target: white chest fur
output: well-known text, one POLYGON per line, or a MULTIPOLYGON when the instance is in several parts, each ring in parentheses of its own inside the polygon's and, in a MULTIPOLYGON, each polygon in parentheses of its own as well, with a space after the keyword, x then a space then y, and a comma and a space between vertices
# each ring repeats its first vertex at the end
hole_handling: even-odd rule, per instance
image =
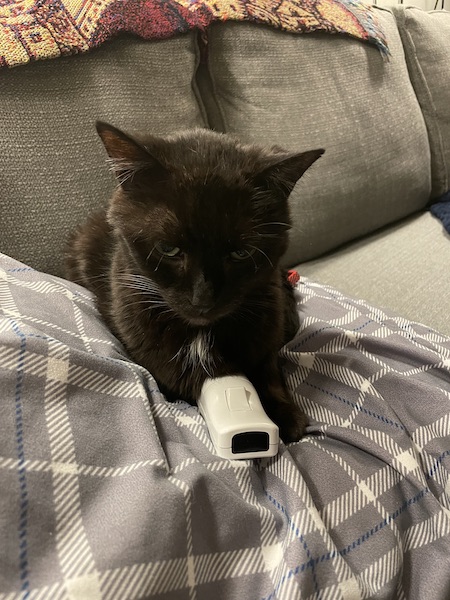
POLYGON ((196 368, 201 366, 209 376, 212 377, 211 373, 214 362, 212 354, 213 338, 210 331, 206 331, 200 330, 195 337, 186 347, 185 356, 186 367, 196 368))

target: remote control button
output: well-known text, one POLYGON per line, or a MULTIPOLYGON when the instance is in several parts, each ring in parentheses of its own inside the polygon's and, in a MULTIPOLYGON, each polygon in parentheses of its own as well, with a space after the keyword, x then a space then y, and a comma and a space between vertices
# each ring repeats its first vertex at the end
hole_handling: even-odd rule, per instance
POLYGON ((251 410, 247 397, 246 389, 243 387, 237 387, 235 388, 230 388, 226 389, 226 395, 228 406, 230 411, 246 411, 251 410))

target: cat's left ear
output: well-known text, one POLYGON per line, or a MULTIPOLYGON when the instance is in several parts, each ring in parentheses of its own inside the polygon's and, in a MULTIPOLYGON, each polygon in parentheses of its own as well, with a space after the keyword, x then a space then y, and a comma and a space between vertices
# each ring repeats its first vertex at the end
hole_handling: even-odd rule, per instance
POLYGON ((269 188, 276 188, 282 191, 288 196, 297 182, 305 172, 325 151, 324 149, 317 149, 301 153, 286 153, 283 155, 276 153, 269 160, 269 166, 265 166, 259 176, 265 181, 269 188))

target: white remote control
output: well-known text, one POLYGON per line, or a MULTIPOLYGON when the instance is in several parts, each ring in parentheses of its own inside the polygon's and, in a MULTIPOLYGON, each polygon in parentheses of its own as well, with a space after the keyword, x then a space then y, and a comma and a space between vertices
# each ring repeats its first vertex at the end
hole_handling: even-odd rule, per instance
POLYGON ((254 387, 245 376, 226 376, 213 379, 207 379, 203 386, 197 403, 201 414, 205 420, 217 454, 221 457, 229 459, 246 459, 268 457, 276 455, 278 451, 279 439, 279 430, 276 424, 269 419, 262 406, 258 395, 254 387))

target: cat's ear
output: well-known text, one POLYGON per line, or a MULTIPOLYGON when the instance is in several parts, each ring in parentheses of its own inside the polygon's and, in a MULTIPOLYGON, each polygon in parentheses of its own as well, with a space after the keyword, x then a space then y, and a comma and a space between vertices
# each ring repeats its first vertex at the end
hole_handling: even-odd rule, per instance
POLYGON ((268 159, 269 165, 266 164, 258 177, 265 181, 266 185, 270 188, 275 188, 282 191, 287 195, 289 195, 296 183, 310 166, 326 151, 323 149, 318 149, 299 153, 286 153, 282 154, 275 152, 273 156, 268 159))
POLYGON ((151 169, 163 171, 164 169, 157 159, 152 156, 144 145, 129 135, 109 124, 101 121, 97 121, 96 126, 97 131, 102 141, 109 156, 109 160, 113 171, 121 186, 126 189, 133 183, 137 174, 143 171, 151 169))

